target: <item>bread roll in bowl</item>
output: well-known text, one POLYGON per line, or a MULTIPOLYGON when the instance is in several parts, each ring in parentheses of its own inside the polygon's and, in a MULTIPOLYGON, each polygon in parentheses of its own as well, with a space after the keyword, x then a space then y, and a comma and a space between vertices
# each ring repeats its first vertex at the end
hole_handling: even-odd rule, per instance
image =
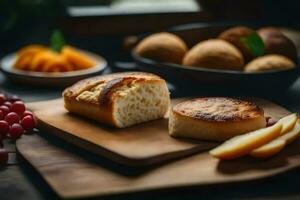
POLYGON ((244 26, 238 26, 226 30, 221 33, 218 37, 219 38, 225 40, 229 42, 239 49, 243 55, 244 58, 247 62, 255 57, 249 48, 248 49, 242 41, 241 42, 241 37, 249 36, 249 35, 254 33, 255 32, 254 30, 244 26))
POLYGON ((286 57, 281 55, 271 54, 272 55, 267 55, 260 57, 257 58, 248 63, 245 67, 245 71, 248 72, 260 72, 265 71, 282 70, 291 69, 295 67, 296 65, 292 60, 286 57))
POLYGON ((287 37, 278 29, 274 27, 264 27, 260 29, 259 28, 258 33, 264 42, 265 48, 265 53, 268 54, 279 54, 285 56, 289 58, 295 62, 297 62, 297 49, 294 43, 287 37))
POLYGON ((234 46, 228 42, 224 40, 218 39, 210 39, 201 42, 194 46, 185 56, 183 61, 183 65, 190 66, 215 69, 240 70, 243 70, 244 60, 242 55, 240 51, 234 46))
POLYGON ((170 63, 181 64, 184 56, 188 49, 184 41, 174 34, 170 33, 162 32, 164 33, 157 33, 149 36, 145 38, 138 44, 134 50, 134 51, 137 55, 157 61, 161 62, 170 63))
POLYGON ((266 127, 266 122, 263 109, 262 109, 253 103, 237 99, 220 97, 209 97, 207 98, 198 98, 185 101, 174 106, 171 110, 169 120, 169 134, 174 137, 180 137, 216 141, 223 141, 233 137, 239 135, 255 130, 266 127))

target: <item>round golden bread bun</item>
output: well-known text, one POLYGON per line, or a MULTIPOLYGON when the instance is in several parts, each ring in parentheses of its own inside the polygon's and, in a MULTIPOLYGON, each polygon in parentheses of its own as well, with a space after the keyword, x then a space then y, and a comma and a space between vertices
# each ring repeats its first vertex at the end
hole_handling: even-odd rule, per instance
POLYGON ((174 34, 163 32, 151 35, 145 38, 138 44, 134 50, 136 54, 140 56, 158 61, 162 62, 171 63, 181 64, 184 56, 188 49, 184 41, 174 34))
POLYGON ((220 39, 210 39, 201 42, 194 46, 185 56, 183 61, 183 65, 190 66, 206 68, 218 69, 237 70, 242 70, 244 63, 243 57, 240 51, 234 46, 228 42, 220 39))
POLYGON ((255 32, 254 30, 247 27, 242 26, 238 26, 226 30, 221 33, 218 37, 219 38, 228 41, 240 50, 245 60, 248 61, 254 58, 255 57, 249 49, 250 48, 247 48, 241 40, 241 37, 247 36, 255 32))
POLYGON ((297 61, 297 50, 295 44, 278 29, 274 27, 264 27, 260 29, 259 28, 258 33, 264 42, 265 48, 265 53, 268 54, 279 54, 287 57, 294 61, 297 61))
POLYGON ((281 55, 271 54, 272 55, 267 55, 260 57, 257 58, 248 63, 245 67, 245 71, 248 72, 259 72, 264 71, 281 70, 290 69, 295 67, 296 65, 292 60, 286 57, 281 55))
POLYGON ((235 136, 266 127, 266 121, 264 115, 264 111, 254 103, 249 102, 237 99, 221 97, 210 97, 206 98, 198 98, 185 101, 174 106, 171 111, 169 119, 169 135, 176 137, 182 137, 215 141, 223 141, 235 136))

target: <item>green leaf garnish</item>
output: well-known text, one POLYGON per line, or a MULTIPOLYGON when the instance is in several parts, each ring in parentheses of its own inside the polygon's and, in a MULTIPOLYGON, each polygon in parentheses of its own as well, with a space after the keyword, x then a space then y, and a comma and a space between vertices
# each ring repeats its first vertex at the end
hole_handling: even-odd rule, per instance
POLYGON ((58 52, 62 49, 65 44, 65 40, 63 34, 58 30, 54 30, 50 38, 50 47, 53 51, 58 52))
POLYGON ((260 56, 264 55, 265 51, 265 47, 263 41, 260 36, 256 33, 253 33, 247 36, 244 36, 240 38, 241 42, 249 49, 254 56, 260 56))

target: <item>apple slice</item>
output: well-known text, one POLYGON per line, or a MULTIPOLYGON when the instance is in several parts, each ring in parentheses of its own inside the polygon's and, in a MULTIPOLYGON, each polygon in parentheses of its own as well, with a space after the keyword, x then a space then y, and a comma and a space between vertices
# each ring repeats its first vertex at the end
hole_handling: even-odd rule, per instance
POLYGON ((282 127, 282 123, 276 123, 275 125, 265 128, 250 132, 246 134, 237 136, 230 139, 225 142, 221 145, 211 150, 209 153, 213 156, 220 159, 232 159, 240 157, 249 154, 252 150, 257 148, 269 142, 280 135, 282 127))
POLYGON ((293 114, 287 116, 280 119, 277 123, 281 123, 283 127, 282 126, 281 135, 282 135, 288 132, 293 129, 293 128, 295 125, 298 118, 297 115, 297 113, 293 113, 293 114))
POLYGON ((256 158, 266 158, 270 157, 274 155, 283 149, 285 145, 290 143, 300 136, 300 122, 298 119, 293 129, 285 134, 264 145, 254 150, 250 153, 250 155, 256 158))
POLYGON ((276 139, 254 150, 250 153, 251 156, 257 158, 266 158, 270 157, 274 155, 280 151, 284 148, 286 144, 285 140, 280 140, 276 139))
POLYGON ((291 143, 292 142, 300 136, 300 120, 298 119, 293 129, 287 133, 279 137, 278 139, 283 140, 285 140, 287 144, 291 143))

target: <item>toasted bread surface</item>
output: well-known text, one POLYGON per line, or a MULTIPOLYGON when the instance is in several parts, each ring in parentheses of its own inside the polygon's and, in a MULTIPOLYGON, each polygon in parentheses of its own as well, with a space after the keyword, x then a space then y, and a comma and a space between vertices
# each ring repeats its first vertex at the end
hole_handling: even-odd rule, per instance
POLYGON ((206 98, 198 98, 183 102, 177 105, 173 109, 173 111, 179 114, 196 119, 207 121, 217 122, 236 121, 254 118, 262 116, 264 113, 262 109, 254 103, 237 99, 221 97, 210 97, 206 98))
POLYGON ((173 107, 171 111, 169 123, 169 134, 175 137, 187 137, 196 139, 200 139, 218 141, 223 141, 237 135, 249 132, 266 126, 263 109, 253 103, 237 99, 221 97, 208 97, 206 98, 202 98, 192 99, 178 104, 173 107))

